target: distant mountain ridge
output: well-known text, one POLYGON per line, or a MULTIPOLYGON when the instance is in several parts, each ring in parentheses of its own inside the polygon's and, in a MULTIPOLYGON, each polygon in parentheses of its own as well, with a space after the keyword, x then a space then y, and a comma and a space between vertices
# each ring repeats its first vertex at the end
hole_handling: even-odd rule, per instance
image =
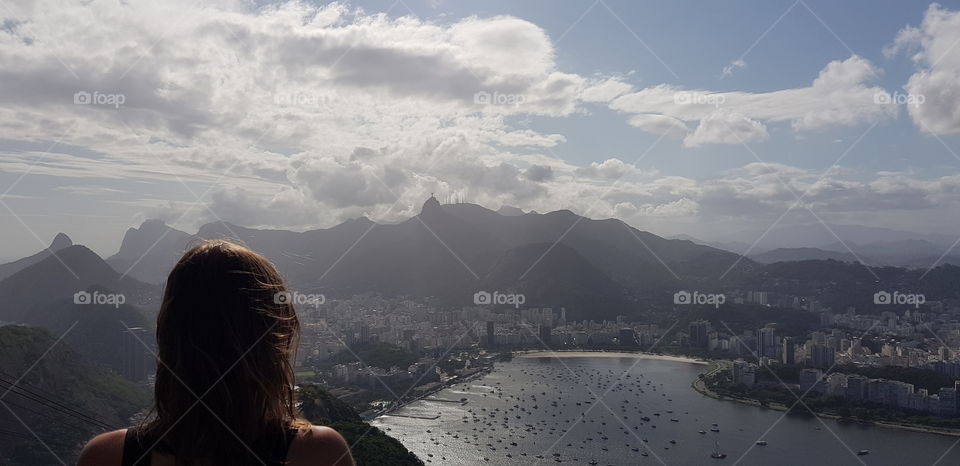
MULTIPOLYGON (((134 325, 144 317, 151 321, 165 276, 188 247, 204 239, 228 238, 250 247, 274 262, 294 290, 336 298, 368 293, 427 301, 439 306, 472 306, 475 292, 523 293, 526 307, 565 307, 570 319, 604 319, 650 312, 672 312, 672 294, 679 289, 729 291, 759 289, 799 296, 820 296, 823 304, 870 305, 846 299, 836 283, 858 290, 855 299, 873 296, 870 289, 916 283, 939 258, 930 255, 940 246, 925 240, 902 240, 892 243, 835 242, 835 250, 824 248, 781 248, 753 254, 748 258, 686 238, 667 239, 632 227, 617 219, 588 219, 565 209, 547 213, 498 212, 473 204, 442 204, 430 197, 418 215, 396 224, 378 224, 362 216, 329 228, 299 232, 249 228, 223 222, 207 223, 194 235, 170 227, 155 219, 128 230, 118 252, 105 261, 88 249, 58 237, 49 250, 14 263, 19 267, 41 259, 0 281, 0 321, 26 322, 58 332, 76 320, 91 328, 116 329, 115 322, 94 324, 96 313, 77 308, 70 299, 77 290, 121 292, 131 297, 118 313, 134 325), (907 254, 917 264, 881 273, 893 282, 877 282, 875 275, 898 254, 907 254), (141 309, 127 309, 135 300, 141 309), (801 270, 805 279, 792 275, 801 270), (823 277, 835 277, 832 284, 823 277)), ((922 284, 939 297, 954 296, 948 281, 958 271, 948 254, 922 284)), ((97 362, 109 366, 113 361, 103 356, 97 362)), ((78 342, 81 352, 90 349, 78 342)))
POLYGON ((293 286, 344 295, 373 291, 389 295, 436 298, 447 304, 471 304, 475 291, 507 289, 543 298, 531 306, 549 306, 593 302, 609 303, 609 313, 622 312, 635 304, 637 297, 661 287, 693 286, 709 282, 732 267, 731 277, 748 272, 758 264, 729 252, 683 240, 670 240, 636 229, 617 219, 594 220, 563 210, 543 214, 518 212, 507 207, 502 214, 475 204, 441 204, 433 197, 425 202, 419 215, 397 224, 377 224, 365 218, 351 220, 331 228, 301 232, 251 229, 220 222, 203 225, 196 235, 188 235, 154 220, 127 232, 120 251, 107 261, 119 269, 126 265, 132 277, 159 284, 188 244, 201 239, 233 238, 260 252, 277 265, 293 286))
POLYGON ((53 240, 49 247, 33 255, 11 262, 0 265, 0 281, 23 269, 39 262, 56 252, 73 245, 72 241, 65 233, 58 233, 53 240))
POLYGON ((731 236, 736 239, 735 244, 753 245, 753 252, 760 252, 780 248, 793 248, 808 247, 826 249, 837 249, 829 245, 856 244, 879 244, 920 240, 936 245, 942 252, 958 238, 954 234, 927 234, 877 227, 858 225, 813 222, 806 224, 782 224, 766 232, 764 230, 744 231, 731 236))
MULTIPOLYGON (((829 225, 829 230, 820 224, 774 229, 755 244, 738 241, 726 242, 701 240, 688 235, 673 235, 673 239, 688 239, 697 243, 740 254, 744 254, 760 263, 772 263, 782 261, 822 260, 831 259, 846 262, 860 262, 873 266, 890 266, 925 269, 935 265, 947 264, 960 265, 960 250, 954 243, 958 240, 947 235, 926 235, 887 229, 849 225, 829 225)), ((762 235, 758 232, 742 233, 743 238, 756 239, 762 235)))
POLYGON ((854 243, 836 243, 820 248, 780 248, 765 252, 749 254, 751 259, 764 264, 787 261, 824 260, 835 260, 843 262, 861 262, 870 266, 892 266, 913 269, 924 269, 943 264, 960 265, 960 254, 947 252, 949 248, 942 248, 923 240, 905 240, 886 243, 877 243, 862 245, 854 243))
POLYGON ((863 262, 872 265, 887 265, 911 268, 928 268, 938 264, 947 264, 960 265, 960 251, 955 248, 951 251, 950 244, 946 246, 922 239, 906 239, 871 243, 849 242, 841 243, 837 242, 826 245, 824 249, 835 251, 848 252, 852 250, 856 255, 864 258, 863 262))
POLYGON ((155 293, 156 287, 142 283, 129 276, 125 277, 119 274, 94 252, 82 245, 74 245, 60 250, 38 262, 0 281, 0 302, 5 303, 0 309, 0 320, 19 322, 27 322, 38 317, 36 310, 57 301, 68 297, 72 300, 75 293, 95 287, 129 295, 130 299, 155 293))
POLYGON ((863 258, 847 252, 833 251, 814 248, 780 248, 757 254, 750 254, 749 257, 758 262, 766 264, 788 261, 821 260, 834 260, 842 262, 858 262, 862 259, 869 264, 870 262, 863 258))
MULTIPOLYGON (((127 327, 152 327, 151 320, 136 306, 144 304, 152 308, 150 301, 159 295, 159 287, 140 282, 129 276, 124 277, 113 269, 95 253, 82 245, 74 245, 62 249, 10 276, 0 282, 0 321, 15 322, 43 328, 56 335, 63 335, 65 341, 88 360, 119 372, 122 366, 122 341, 127 327), (123 294, 124 303, 117 305, 75 302, 76 293, 123 294)), ((145 339, 148 344, 152 342, 153 332, 147 332, 145 339)))
POLYGON ((128 229, 123 238, 119 251, 106 260, 113 268, 122 274, 126 274, 149 283, 159 283, 165 280, 166 275, 186 249, 192 235, 169 227, 160 220, 146 220, 140 227, 128 229))

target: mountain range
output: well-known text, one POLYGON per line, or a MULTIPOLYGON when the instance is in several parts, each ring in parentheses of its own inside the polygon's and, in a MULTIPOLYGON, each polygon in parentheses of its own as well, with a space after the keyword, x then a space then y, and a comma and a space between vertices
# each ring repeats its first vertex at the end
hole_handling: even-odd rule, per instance
POLYGON ((831 259, 844 262, 858 262, 872 266, 892 266, 916 269, 927 269, 943 264, 960 265, 960 255, 948 246, 938 245, 925 240, 899 240, 886 242, 863 244, 855 242, 836 242, 817 248, 779 248, 763 252, 752 253, 747 256, 763 264, 787 261, 814 260, 831 259))
POLYGON ((51 243, 49 247, 30 256, 8 263, 0 264, 0 281, 15 273, 41 261, 49 257, 56 252, 73 245, 72 241, 65 233, 59 233, 51 243))
MULTIPOLYGON (((442 204, 430 197, 418 215, 396 224, 381 224, 362 217, 328 228, 300 232, 249 228, 223 222, 207 223, 192 235, 153 219, 127 231, 117 253, 105 260, 61 234, 46 249, 24 259, 1 265, 0 296, 0 320, 40 325, 56 333, 75 321, 94 327, 96 313, 72 303, 72 294, 82 290, 114 291, 132 298, 111 315, 115 323, 101 326, 114 331, 120 315, 128 325, 149 325, 166 275, 186 249, 204 239, 229 238, 262 253, 278 267, 294 290, 340 297, 372 292, 389 297, 429 299, 438 304, 457 307, 471 305, 476 292, 524 293, 526 307, 565 307, 571 317, 609 318, 620 314, 633 315, 650 306, 670 307, 672 292, 681 289, 772 289, 786 285, 778 273, 792 268, 770 266, 785 262, 803 264, 803 270, 822 268, 824 273, 810 275, 814 283, 818 276, 831 276, 843 263, 860 266, 859 273, 870 272, 857 261, 873 266, 884 266, 894 252, 909 252, 922 268, 939 246, 927 240, 900 240, 885 249, 882 243, 845 241, 819 248, 778 248, 746 257, 689 239, 668 239, 632 227, 617 219, 589 219, 564 210, 541 214, 505 207, 496 212, 473 203, 442 204)), ((790 295, 812 295, 818 285, 791 285, 790 295)), ((904 266, 900 274, 915 282, 921 274, 908 274, 904 266)), ((860 284, 864 290, 877 284, 860 284)))
POLYGON ((148 283, 162 284, 166 274, 189 245, 208 238, 232 238, 259 252, 275 263, 294 288, 342 296, 373 291, 392 296, 431 297, 450 305, 470 305, 476 291, 524 292, 529 306, 603 307, 611 313, 627 311, 638 299, 653 290, 683 286, 704 286, 732 267, 731 278, 747 273, 757 265, 729 252, 683 240, 669 240, 632 227, 617 219, 593 220, 565 210, 543 214, 522 212, 518 209, 490 210, 475 204, 442 204, 430 197, 417 216, 396 224, 377 224, 366 218, 351 220, 331 228, 299 232, 251 229, 220 222, 203 225, 194 236, 154 220, 126 232, 119 252, 106 261, 117 270, 148 283))
POLYGON ((779 226, 768 231, 744 231, 734 236, 739 240, 727 241, 705 241, 686 235, 677 235, 670 238, 689 240, 740 254, 746 254, 752 259, 761 263, 772 263, 782 261, 815 260, 831 259, 847 262, 860 262, 873 266, 892 266, 927 269, 940 264, 960 265, 960 250, 957 246, 958 238, 947 234, 923 234, 898 230, 854 225, 813 223, 802 225, 779 226))
MULTIPOLYGON (((10 275, 0 282, 0 321, 15 322, 45 329, 56 335, 63 335, 63 339, 84 357, 101 366, 120 372, 123 364, 121 349, 127 327, 150 327, 151 316, 143 311, 153 308, 160 291, 159 286, 143 283, 129 276, 123 277, 95 253, 82 245, 72 245, 57 249, 52 246, 40 254, 43 258, 10 275), (122 294, 125 302, 116 305, 75 302, 77 293, 122 294)), ((70 239, 60 235, 54 244, 66 245, 70 239)), ((147 332, 146 343, 152 341, 152 332, 147 332)))
POLYGON ((760 253, 750 254, 749 257, 753 260, 761 263, 768 264, 780 262, 811 260, 834 260, 842 262, 858 262, 863 258, 850 253, 805 247, 803 248, 780 248, 760 253))

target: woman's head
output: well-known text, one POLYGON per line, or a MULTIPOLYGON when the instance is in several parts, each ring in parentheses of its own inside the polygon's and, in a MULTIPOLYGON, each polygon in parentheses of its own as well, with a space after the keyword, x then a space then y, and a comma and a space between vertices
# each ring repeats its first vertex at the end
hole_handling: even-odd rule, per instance
POLYGON ((291 361, 298 342, 299 323, 290 301, 277 298, 287 292, 283 279, 271 263, 254 251, 227 241, 205 241, 185 253, 169 275, 157 322, 158 364, 155 391, 154 416, 145 427, 144 434, 161 448, 183 458, 241 459, 249 450, 235 443, 242 440, 248 447, 298 423, 291 361))

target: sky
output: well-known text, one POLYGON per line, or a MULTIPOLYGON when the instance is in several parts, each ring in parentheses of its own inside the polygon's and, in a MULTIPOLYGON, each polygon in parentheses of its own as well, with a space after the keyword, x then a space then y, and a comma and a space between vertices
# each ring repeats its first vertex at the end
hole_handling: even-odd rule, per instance
POLYGON ((191 233, 206 222, 221 220, 245 226, 300 230, 329 227, 363 215, 379 222, 398 222, 416 214, 430 193, 496 208, 507 205, 540 212, 567 209, 591 218, 615 217, 653 233, 749 243, 769 228, 813 223, 862 225, 952 236, 960 235, 960 2, 845 1, 639 2, 626 0, 516 1, 383 0, 354 2, 120 1, 3 0, 0 11, 0 259, 13 259, 41 250, 60 231, 105 256, 116 253, 125 230, 153 217, 191 233))

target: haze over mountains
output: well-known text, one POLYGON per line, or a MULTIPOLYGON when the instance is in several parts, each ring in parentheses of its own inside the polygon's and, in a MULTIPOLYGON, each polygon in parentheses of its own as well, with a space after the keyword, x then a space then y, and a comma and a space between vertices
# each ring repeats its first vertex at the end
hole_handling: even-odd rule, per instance
MULTIPOLYGON (((118 350, 127 328, 148 326, 151 319, 140 310, 153 308, 153 301, 159 294, 159 287, 141 282, 129 276, 123 277, 92 251, 81 245, 72 245, 60 249, 50 248, 44 258, 19 270, 0 282, 0 321, 15 322, 46 329, 55 335, 65 335, 64 340, 83 356, 98 364, 119 371, 122 366, 122 355, 118 350), (125 302, 119 305, 77 304, 73 296, 79 292, 110 294, 119 293, 125 295, 125 302)), ((55 240, 54 245, 63 245, 70 241, 64 236, 55 240)), ((148 332, 147 339, 152 338, 152 332, 148 332)))
POLYGON ((740 254, 746 254, 752 259, 761 263, 770 263, 785 261, 832 259, 847 262, 860 262, 875 266, 895 266, 911 268, 928 268, 938 264, 960 264, 960 249, 956 248, 958 237, 950 234, 922 234, 891 229, 850 225, 812 223, 807 225, 778 226, 768 231, 745 231, 738 235, 739 241, 703 241, 687 235, 678 235, 673 238, 690 240, 740 254))
MULTIPOLYGON (((117 253, 105 260, 61 233, 48 248, 26 258, 0 266, 0 320, 40 325, 56 333, 75 320, 86 326, 116 330, 121 315, 130 326, 149 322, 166 275, 186 249, 202 239, 225 238, 236 240, 265 255, 278 266, 294 290, 323 293, 334 298, 370 292, 416 299, 433 299, 437 304, 455 306, 472 305, 476 291, 524 293, 527 307, 566 307, 573 317, 587 312, 595 319, 630 313, 653 302, 669 305, 668 297, 677 289, 733 289, 757 285, 759 279, 775 279, 766 264, 787 261, 814 263, 806 267, 837 269, 838 262, 856 262, 858 258, 870 265, 881 265, 905 255, 912 257, 916 268, 928 268, 943 251, 928 240, 898 240, 894 247, 848 241, 819 248, 779 248, 740 258, 738 254, 684 239, 667 239, 632 227, 617 219, 592 220, 565 210, 541 214, 506 208, 495 211, 473 204, 442 204, 430 197, 418 215, 397 224, 377 224, 366 218, 353 219, 331 228, 300 232, 255 229, 219 222, 203 225, 195 235, 174 229, 157 220, 149 220, 126 233, 117 253), (70 301, 74 292, 87 289, 123 293, 130 297, 109 325, 95 321, 96 313, 84 312, 70 301), (142 305, 148 314, 137 313, 130 305, 142 305), (843 243, 855 249, 855 255, 843 249, 843 243)), ((848 236, 859 230, 837 228, 848 236)))
POLYGON ((591 220, 563 210, 540 215, 507 208, 496 212, 474 204, 442 204, 430 197, 418 216, 397 224, 377 224, 363 217, 327 229, 298 232, 251 229, 224 223, 206 224, 194 236, 151 220, 127 232, 119 252, 107 260, 115 269, 148 283, 159 283, 189 244, 203 238, 233 238, 264 254, 278 266, 294 287, 341 295, 373 291, 389 295, 436 298, 450 304, 470 304, 477 290, 523 291, 531 305, 606 303, 619 309, 651 290, 713 281, 736 263, 733 276, 754 267, 753 262, 740 260, 736 254, 682 240, 670 240, 636 229, 616 219, 591 220))
POLYGON ((23 269, 39 262, 50 256, 53 253, 73 245, 72 241, 65 233, 59 233, 54 239, 48 248, 44 249, 33 255, 8 263, 0 264, 0 281, 15 273, 23 269))

